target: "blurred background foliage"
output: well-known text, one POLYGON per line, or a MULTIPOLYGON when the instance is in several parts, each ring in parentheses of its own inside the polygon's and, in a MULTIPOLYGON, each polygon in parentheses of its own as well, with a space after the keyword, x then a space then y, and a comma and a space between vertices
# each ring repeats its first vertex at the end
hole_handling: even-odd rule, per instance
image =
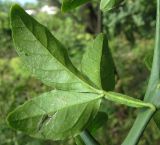
MULTIPOLYGON (((74 64, 79 68, 82 56, 88 46, 88 44, 100 30, 100 29, 108 35, 110 48, 114 59, 118 75, 119 75, 116 86, 115 91, 121 92, 132 96, 136 98, 143 99, 149 75, 150 66, 147 64, 152 62, 152 57, 154 45, 155 22, 156 12, 156 1, 146 0, 126 0, 109 12, 102 15, 98 10, 99 0, 96 0, 68 13, 60 13, 60 0, 38 0, 34 3, 30 3, 29 0, 21 0, 21 4, 27 12, 37 19, 41 23, 48 27, 48 28, 67 48, 74 64)), ((0 145, 73 145, 74 141, 71 139, 64 141, 52 142, 54 141, 44 141, 32 138, 22 133, 14 131, 7 126, 5 121, 7 113, 9 112, 24 101, 36 96, 42 92, 50 90, 52 88, 47 87, 31 76, 16 54, 12 40, 9 19, 9 11, 13 1, 7 0, 0 0, 0 145)), ((102 102, 109 115, 109 120, 105 123, 103 127, 93 134, 103 145, 120 145, 132 125, 137 113, 137 110, 108 102, 102 102)), ((160 145, 160 133, 152 120, 146 130, 139 144, 140 145, 160 145)))

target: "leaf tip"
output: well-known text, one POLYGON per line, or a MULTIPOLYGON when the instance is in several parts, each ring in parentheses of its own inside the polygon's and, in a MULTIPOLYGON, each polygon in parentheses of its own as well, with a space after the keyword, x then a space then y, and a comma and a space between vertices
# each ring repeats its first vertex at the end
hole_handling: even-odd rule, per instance
POLYGON ((13 6, 12 4, 11 10, 11 14, 15 12, 20 9, 22 9, 18 4, 14 4, 13 6))
POLYGON ((16 17, 22 13, 24 11, 22 7, 21 9, 21 6, 17 4, 16 4, 12 5, 12 6, 10 10, 10 14, 11 26, 12 24, 12 20, 17 19, 14 17, 16 17))

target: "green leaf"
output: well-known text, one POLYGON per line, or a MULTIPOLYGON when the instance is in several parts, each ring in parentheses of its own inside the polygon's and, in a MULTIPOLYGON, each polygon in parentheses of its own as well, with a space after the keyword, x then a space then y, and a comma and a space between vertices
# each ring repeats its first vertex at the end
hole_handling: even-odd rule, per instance
MULTIPOLYGON (((77 136, 82 130, 86 128, 88 124, 95 116, 98 110, 101 99, 105 94, 105 98, 111 101, 135 107, 149 107, 154 110, 155 108, 152 104, 143 102, 123 95, 110 92, 106 92, 101 90, 97 90, 97 88, 107 90, 111 90, 113 87, 114 77, 114 65, 108 48, 107 41, 103 35, 97 36, 91 55, 88 51, 89 60, 84 55, 84 60, 88 67, 92 66, 89 70, 85 65, 82 70, 85 75, 81 74, 73 65, 69 59, 67 51, 61 43, 43 26, 27 14, 25 12, 22 8, 17 5, 14 5, 11 10, 11 23, 14 42, 16 46, 18 54, 19 54, 33 75, 40 79, 44 83, 59 90, 60 91, 51 91, 29 101, 19 107, 9 115, 8 120, 9 124, 14 128, 22 131, 30 135, 38 138, 59 140, 71 136, 77 136), (95 56, 99 58, 95 61, 95 56), (106 69, 109 73, 105 74, 106 69), (94 69, 92 69, 94 61, 94 69), (91 76, 93 72, 95 76, 91 76), (98 68, 100 71, 97 72, 98 68), (94 70, 98 67, 96 71, 94 70), (61 91, 66 90, 68 91, 61 91)), ((91 142, 98 144, 93 138, 89 139, 87 133, 79 134, 85 143, 91 142)))
MULTIPOLYGON (((113 90, 115 85, 114 70, 114 64, 108 45, 108 41, 105 35, 103 34, 99 34, 96 38, 89 46, 86 52, 83 57, 81 65, 81 69, 84 74, 95 84, 100 88, 102 88, 108 91, 109 90, 113 90), (96 68, 98 69, 95 69, 96 68)), ((106 113, 102 112, 99 112, 96 116, 92 123, 91 122, 89 128, 88 126, 89 131, 93 132, 97 130, 99 128, 106 122, 107 118, 108 118, 106 113)))
POLYGON ((77 7, 90 1, 92 0, 62 0, 62 8, 61 8, 63 12, 65 12, 73 9, 77 7))
POLYGON ((90 132, 94 132, 101 127, 103 126, 101 125, 104 125, 108 119, 108 115, 104 112, 99 111, 93 121, 89 124, 88 129, 90 132))
POLYGON ((114 63, 108 46, 108 41, 105 35, 100 33, 92 43, 91 45, 87 50, 83 57, 81 67, 83 75, 84 74, 95 84, 101 89, 106 90, 106 91, 113 90, 115 85, 114 67, 114 63))
POLYGON ((20 6, 16 5, 14 5, 11 10, 11 23, 14 42, 18 53, 32 74, 43 82, 43 83, 48 85, 57 89, 66 90, 72 90, 80 92, 92 92, 96 90, 91 86, 91 85, 95 86, 85 79, 85 78, 73 65, 69 59, 67 51, 61 43, 48 31, 46 27, 45 27, 40 24, 25 12, 20 6))
POLYGON ((104 12, 108 11, 112 9, 114 9, 112 8, 118 5, 124 1, 125 0, 101 0, 100 5, 100 9, 104 12))
POLYGON ((104 12, 111 10, 114 6, 116 2, 116 0, 101 0, 100 5, 100 9, 104 12))
POLYGON ((81 93, 62 91, 57 90, 53 90, 53 91, 45 93, 28 101, 19 107, 9 114, 8 118, 8 122, 11 127, 26 133, 27 134, 34 137, 44 139, 58 140, 67 138, 68 137, 76 136, 77 135, 86 128, 88 124, 95 116, 99 108, 100 102, 102 96, 98 96, 97 94, 87 93, 81 93))

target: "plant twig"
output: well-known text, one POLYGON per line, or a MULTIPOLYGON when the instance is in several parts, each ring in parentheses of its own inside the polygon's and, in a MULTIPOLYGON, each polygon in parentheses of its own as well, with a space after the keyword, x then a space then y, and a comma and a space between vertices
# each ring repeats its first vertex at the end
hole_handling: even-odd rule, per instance
POLYGON ((80 135, 80 136, 85 144, 88 145, 100 145, 96 140, 90 133, 88 130, 83 131, 80 135))
MULTIPOLYGON (((157 81, 159 81, 160 69, 159 63, 160 57, 160 22, 160 0, 157 0, 157 12, 156 29, 156 40, 154 54, 153 63, 150 80, 149 79, 149 84, 147 90, 145 98, 145 102, 146 101, 153 103, 152 99, 153 99, 154 96, 152 95, 154 90, 153 89, 156 84, 157 86, 157 81)), ((144 131, 144 130, 155 112, 155 111, 148 109, 141 109, 135 122, 130 131, 128 135, 124 141, 122 145, 136 145, 138 142, 144 131)))

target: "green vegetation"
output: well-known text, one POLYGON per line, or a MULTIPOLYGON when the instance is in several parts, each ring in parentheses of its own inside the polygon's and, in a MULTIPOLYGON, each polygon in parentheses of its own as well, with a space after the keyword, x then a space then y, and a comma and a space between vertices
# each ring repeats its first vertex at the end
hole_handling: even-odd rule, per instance
MULTIPOLYGON (((138 1, 133 4, 132 1, 124 2, 106 1, 101 1, 101 9, 107 12, 102 14, 97 10, 98 2, 94 1, 75 10, 74 8, 88 1, 82 1, 79 3, 73 0, 73 6, 70 1, 64 0, 62 10, 68 13, 62 13, 59 11, 54 15, 48 15, 47 13, 41 12, 39 6, 43 6, 47 3, 60 8, 59 2, 50 0, 45 3, 40 1, 31 7, 28 3, 23 7, 35 9, 38 12, 32 16, 48 28, 43 26, 23 11, 20 7, 16 5, 12 7, 11 18, 12 33, 17 51, 21 58, 17 57, 13 47, 11 36, 11 32, 8 19, 8 15, 11 4, 0 2, 0 7, 3 8, 1 17, 2 21, 0 30, 1 36, 0 42, 2 47, 0 53, 0 70, 1 74, 0 81, 0 113, 2 117, 0 119, 0 136, 1 144, 32 144, 36 145, 49 144, 79 144, 110 144, 121 144, 127 135, 126 139, 123 144, 136 144, 148 122, 155 111, 155 105, 158 110, 159 102, 159 91, 159 71, 158 67, 159 59, 159 52, 158 48, 159 40, 159 21, 157 18, 157 26, 156 49, 153 57, 155 18, 155 9, 157 3, 153 2, 146 7, 147 2, 143 0, 138 1), (8 119, 10 126, 21 131, 15 131, 8 127, 6 123, 6 116, 10 112, 8 119), (95 37, 95 34, 106 31, 109 39, 109 45, 105 34, 100 34, 95 37), (151 71, 151 77, 146 95, 145 94, 150 71, 151 71), (141 108, 139 111, 123 106, 125 105, 141 108), (132 125, 138 113, 138 116, 128 136, 127 134, 132 125), (22 133, 23 132, 40 139, 35 139, 22 133), (53 142, 52 140, 65 139, 67 140, 53 142), (113 7, 117 8, 109 12, 108 12, 113 7), (154 63, 151 70, 152 58, 154 63), (141 101, 145 95, 145 102, 141 101), (68 140, 68 137, 75 137, 68 140), (73 12, 68 12, 71 8, 73 12), (15 109, 18 105, 22 105, 16 109, 15 109), (39 81, 40 79, 46 86, 39 81), (96 21, 92 20, 94 16, 96 21), (121 6, 117 7, 120 2, 121 6), (34 79, 36 76, 39 80, 34 79), (53 128, 54 132, 49 129, 53 128), (122 106, 117 104, 125 104, 122 106), (26 64, 24 65, 21 60, 26 64), (134 96, 135 98, 129 97, 134 96)), ((159 126, 159 110, 154 114, 154 121, 151 121, 140 140, 139 144, 144 145, 159 144, 159 131, 154 122, 159 126)))

